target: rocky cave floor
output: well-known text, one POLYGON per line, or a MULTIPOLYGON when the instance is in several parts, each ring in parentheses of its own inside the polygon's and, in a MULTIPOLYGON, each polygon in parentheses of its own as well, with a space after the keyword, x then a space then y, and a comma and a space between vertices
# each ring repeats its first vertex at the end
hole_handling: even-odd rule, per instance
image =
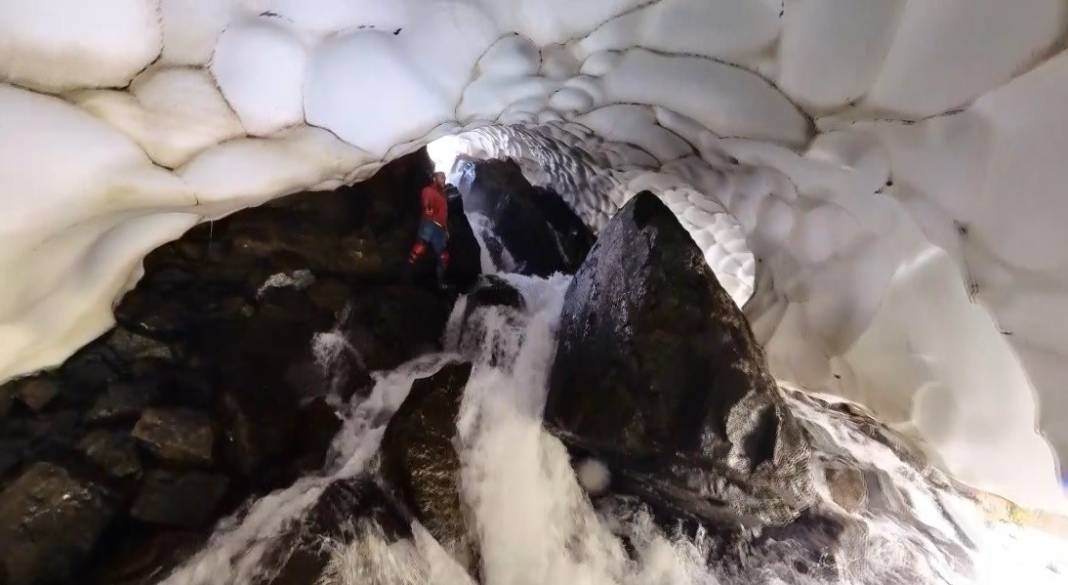
MULTIPOLYGON (((450 291, 433 288, 428 265, 406 276, 404 266, 418 219, 418 192, 433 168, 424 150, 386 165, 372 180, 334 191, 296 194, 197 227, 146 257, 144 278, 115 307, 116 326, 55 369, 0 386, 0 585, 63 583, 126 585, 155 583, 206 543, 216 522, 256 498, 322 469, 348 401, 368 395, 374 371, 390 370, 426 352, 440 351, 447 321, 459 293, 467 293, 467 311, 486 305, 521 307, 521 296, 502 280, 481 275, 481 239, 496 262, 507 256, 520 274, 576 273, 565 301, 544 421, 578 459, 592 455, 612 469, 614 506, 644 503, 666 530, 707 531, 717 537, 709 555, 742 558, 744 547, 778 548, 796 572, 835 574, 834 544, 859 528, 838 511, 900 507, 880 472, 839 463, 821 471, 835 506, 817 500, 809 463, 817 438, 787 408, 748 326, 674 216, 651 194, 638 195, 596 239, 554 194, 528 185, 514 164, 502 161, 470 162, 458 182, 465 196, 450 198, 450 291), (490 218, 497 234, 477 238, 462 207, 490 218)), ((459 400, 472 367, 459 363, 417 382, 384 433, 379 473, 334 483, 292 534, 269 584, 312 585, 327 563, 316 539, 344 536, 355 518, 372 519, 388 538, 410 537, 413 517, 478 575, 478 559, 456 486, 459 463, 451 443, 459 400)), ((810 404, 836 412, 922 469, 919 455, 860 411, 810 400, 810 404)))
MULTIPOLYGON (((144 278, 115 306, 116 326, 52 370, 0 385, 0 583, 153 583, 206 542, 214 523, 251 499, 321 469, 332 439, 341 428, 340 407, 355 394, 366 394, 373 383, 368 372, 391 369, 423 353, 440 350, 445 325, 458 293, 471 291, 491 304, 516 293, 480 281, 480 250, 458 197, 450 197, 450 291, 437 291, 427 261, 406 275, 406 261, 419 216, 418 193, 434 168, 424 149, 388 165, 368 181, 334 191, 295 194, 197 227, 146 257, 144 278), (339 332, 350 348, 328 373, 321 365, 329 348, 312 343, 317 334, 339 332)), ((527 184, 513 164, 499 164, 496 181, 518 184, 508 201, 472 199, 483 213, 510 218, 501 231, 514 250, 525 250, 523 272, 544 275, 577 267, 593 237, 560 200, 527 184)), ((338 510, 335 525, 350 511, 338 510)))

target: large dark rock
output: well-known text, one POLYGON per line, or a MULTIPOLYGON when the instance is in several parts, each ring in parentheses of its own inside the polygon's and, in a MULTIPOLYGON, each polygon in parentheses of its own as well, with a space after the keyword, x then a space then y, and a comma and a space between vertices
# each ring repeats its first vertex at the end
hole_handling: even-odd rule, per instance
POLYGON ((93 573, 94 578, 85 582, 103 585, 156 585, 180 564, 183 560, 192 556, 208 540, 209 534, 205 531, 161 528, 153 526, 146 529, 126 531, 122 542, 118 543, 93 573))
POLYGON ((98 397, 86 415, 87 422, 98 424, 107 424, 131 420, 136 420, 155 397, 156 391, 154 386, 145 384, 117 383, 109 386, 106 392, 98 397))
MULTIPOLYGON (((462 193, 467 211, 480 213, 486 216, 492 224, 503 245, 516 264, 515 271, 522 274, 548 276, 556 272, 573 273, 582 263, 594 240, 592 233, 555 192, 531 186, 515 162, 502 160, 468 161, 459 162, 460 176, 458 187, 462 193)), ((490 254, 497 253, 497 264, 501 264, 500 251, 490 247, 490 254)))
POLYGON ((273 459, 289 452, 292 445, 297 420, 295 415, 298 404, 296 397, 285 392, 271 392, 270 386, 252 383, 249 379, 244 385, 236 381, 221 394, 219 410, 223 428, 223 452, 229 464, 240 473, 247 476, 254 474, 273 459))
POLYGON ((367 537, 369 531, 388 542, 411 537, 410 520, 403 515, 394 503, 369 475, 361 475, 353 478, 335 481, 327 487, 314 505, 296 526, 278 540, 265 561, 265 566, 274 567, 264 585, 317 585, 329 560, 328 553, 322 545, 327 541, 347 543, 354 539, 367 537))
POLYGON ((644 191, 633 198, 607 225, 566 293, 545 415, 547 421, 574 444, 627 470, 636 486, 674 500, 708 518, 722 520, 720 508, 748 519, 788 521, 803 505, 806 490, 802 466, 803 448, 799 429, 786 409, 761 351, 743 315, 720 285, 697 247, 669 209, 655 195, 644 191))
POLYGON ((123 375, 126 361, 104 342, 106 334, 77 352, 62 365, 59 371, 63 389, 62 396, 65 403, 77 406, 89 405, 110 383, 118 381, 123 375))
POLYGON ((466 291, 474 285, 481 273, 481 250, 472 228, 466 216, 463 200, 458 191, 450 187, 448 202, 448 229, 449 233, 448 248, 450 259, 450 264, 446 273, 446 279, 461 291, 466 291))
POLYGON ((214 518, 214 513, 226 492, 229 482, 225 476, 194 471, 186 472, 175 472, 156 470, 147 474, 130 512, 131 517, 144 522, 182 528, 200 528, 214 518))
POLYGON ((337 409, 329 404, 325 398, 319 396, 301 407, 297 423, 296 438, 296 445, 299 455, 295 463, 298 473, 309 473, 320 470, 326 463, 333 440, 342 427, 343 421, 337 409))
POLYGON ((81 568, 90 555, 114 514, 114 508, 104 490, 96 484, 74 477, 65 469, 49 463, 36 463, 0 494, 0 566, 4 567, 9 585, 40 585, 75 582, 81 568))
POLYGON ((6 472, 15 470, 23 462, 29 464, 42 460, 69 462, 75 450, 75 445, 84 431, 79 412, 72 410, 61 410, 52 412, 38 413, 23 413, 0 424, 0 469, 0 478, 6 472))
POLYGON ((460 364, 446 367, 433 376, 416 381, 402 406, 391 418, 382 440, 382 473, 388 483, 433 536, 464 563, 471 561, 463 510, 458 487, 460 463, 453 441, 456 431, 456 422, 464 389, 471 372, 471 364, 460 364))
POLYGON ((174 357, 173 353, 169 346, 155 339, 141 335, 117 326, 105 339, 105 344, 124 360, 129 361, 144 359, 154 359, 166 361, 171 361, 174 357))
POLYGON ((465 317, 481 307, 498 306, 521 310, 525 304, 522 293, 501 277, 494 275, 488 275, 481 278, 475 286, 467 295, 467 303, 465 309, 465 317))
POLYGON ((495 338, 499 335, 519 334, 522 323, 520 312, 526 304, 522 293, 503 278, 495 275, 488 275, 481 278, 476 286, 467 294, 460 323, 449 331, 451 347, 462 355, 488 359, 488 365, 509 369, 515 357, 514 352, 508 350, 508 344, 501 344, 495 338))
POLYGON ((451 309, 451 305, 425 289, 413 286, 385 286, 361 289, 350 302, 345 336, 368 370, 389 370, 420 354, 440 350, 442 336, 451 309))
POLYGON ((186 409, 159 409, 153 408, 145 411, 133 429, 132 436, 137 439, 154 455, 162 460, 180 464, 209 465, 213 462, 214 432, 211 419, 204 413, 186 409))
POLYGON ((120 479, 138 477, 142 471, 142 467, 135 443, 129 436, 124 433, 100 429, 90 433, 80 441, 78 446, 87 458, 111 476, 120 479))
POLYGON ((47 375, 40 375, 16 381, 13 385, 15 393, 21 402, 34 412, 38 412, 45 409, 58 395, 60 391, 59 382, 52 377, 47 375))
MULTIPOLYGON (((419 191, 429 182, 433 166, 424 149, 387 164, 368 181, 330 191, 298 193, 197 226, 144 258, 144 277, 115 307, 117 326, 74 354, 57 371, 0 386, 0 490, 35 461, 55 461, 79 477, 89 477, 132 506, 114 522, 92 562, 100 577, 86 576, 86 583, 144 583, 185 556, 138 550, 137 543, 167 542, 167 534, 180 534, 183 541, 203 540, 213 521, 249 499, 292 483, 298 476, 321 469, 350 397, 370 390, 372 370, 391 369, 427 351, 438 351, 455 296, 416 286, 403 278, 420 216, 419 191), (182 522, 199 525, 195 531, 173 529, 182 522), (323 360, 335 348, 338 359, 323 360)), ((447 277, 463 291, 478 277, 480 251, 458 198, 450 204, 452 266, 447 277)))

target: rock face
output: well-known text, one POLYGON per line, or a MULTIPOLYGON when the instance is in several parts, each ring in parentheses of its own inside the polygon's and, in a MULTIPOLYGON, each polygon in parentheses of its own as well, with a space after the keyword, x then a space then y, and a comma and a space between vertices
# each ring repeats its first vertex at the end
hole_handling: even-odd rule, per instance
MULTIPOLYGON (((556 272, 573 273, 581 264, 594 241, 592 233, 555 192, 531 186, 514 162, 501 160, 469 161, 459 163, 462 169, 458 186, 463 195, 466 211, 481 213, 489 219, 506 250, 516 263, 515 272, 530 275, 547 276, 556 272)), ((501 264, 499 256, 496 263, 501 264)))
POLYGON ((699 249, 666 206, 654 194, 644 192, 634 197, 607 225, 566 293, 545 415, 547 422, 586 450, 635 470, 655 471, 655 481, 634 480, 646 489, 667 495, 713 519, 720 509, 782 523, 797 513, 804 491, 799 430, 784 408, 775 382, 767 371, 764 357, 742 314, 708 268, 699 249))
POLYGON ((463 200, 460 194, 453 186, 447 189, 448 199, 448 220, 449 240, 448 247, 451 259, 446 275, 447 280, 453 283, 461 290, 468 290, 474 285, 481 273, 480 248, 471 226, 467 219, 463 200))
POLYGON ((320 578, 330 558, 322 545, 324 540, 347 542, 360 536, 360 532, 373 527, 388 542, 411 537, 410 522, 400 511, 391 499, 370 476, 360 475, 350 479, 336 481, 328 486, 308 514, 283 538, 278 541, 278 546, 268 555, 267 564, 277 567, 273 577, 266 580, 265 585, 311 585, 322 582, 320 578))
POLYGON ((158 470, 147 475, 130 513, 133 518, 149 523, 188 528, 199 528, 213 518, 213 514, 225 493, 229 482, 225 476, 194 471, 180 473, 158 470))
POLYGON ((520 292, 501 277, 494 275, 488 275, 481 278, 478 283, 467 296, 467 305, 465 309, 465 319, 472 312, 480 307, 495 306, 509 307, 515 309, 522 309, 524 305, 524 300, 520 292))
POLYGON ((460 461, 453 444, 462 394, 471 372, 471 364, 446 366, 434 376, 416 381, 402 406, 391 418, 382 441, 382 472, 385 479, 429 532, 463 563, 471 562, 458 485, 460 469, 460 461))
POLYGON ((78 446, 88 459, 112 476, 120 479, 136 477, 142 473, 142 467, 134 441, 128 436, 120 432, 114 432, 103 429, 93 431, 80 441, 78 446))
POLYGON ((16 391, 19 398, 27 407, 36 412, 43 410, 59 393, 58 385, 55 381, 43 376, 38 376, 21 381, 16 391))
POLYGON ((0 564, 6 573, 8 585, 29 585, 72 582, 80 566, 90 555, 115 511, 104 490, 98 485, 72 476, 66 469, 47 463, 37 463, 30 467, 0 495, 0 564))
POLYGON ((147 450, 160 459, 175 463, 207 466, 213 462, 214 436, 211 419, 202 413, 184 409, 148 409, 140 418, 133 430, 132 436, 140 440, 147 450))
MULTIPOLYGON (((85 553, 68 553, 67 534, 38 530, 37 550, 63 552, 60 571, 74 570, 84 584, 147 584, 205 541, 215 520, 248 499, 290 484, 298 477, 322 469, 341 421, 338 414, 352 395, 369 391, 372 370, 390 369, 425 352, 438 350, 455 297, 402 279, 420 215, 419 192, 434 167, 423 150, 389 163, 367 182, 327 192, 298 193, 196 227, 145 257, 143 279, 116 306, 117 327, 78 351, 58 369, 0 386, 0 490, 11 489, 37 462, 52 461, 114 496, 105 539, 94 548, 96 529, 87 524, 85 553)), ((450 214, 452 268, 446 276, 461 291, 478 279, 480 250, 457 199, 450 214)), ((0 516, 0 534, 20 532, 17 515, 0 516)), ((38 474, 27 479, 47 487, 53 480, 38 474)))

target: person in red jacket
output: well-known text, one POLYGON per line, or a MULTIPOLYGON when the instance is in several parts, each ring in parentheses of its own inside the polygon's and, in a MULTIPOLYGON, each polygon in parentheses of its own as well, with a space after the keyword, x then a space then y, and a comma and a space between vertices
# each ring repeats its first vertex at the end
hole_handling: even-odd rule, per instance
POLYGON ((428 250, 432 248, 438 259, 436 273, 439 286, 444 286, 444 275, 449 263, 449 256, 447 245, 449 237, 447 228, 448 210, 448 203, 445 191, 445 174, 441 172, 435 172, 432 183, 422 189, 421 194, 422 217, 417 234, 417 238, 411 250, 409 257, 409 264, 413 267, 428 250))

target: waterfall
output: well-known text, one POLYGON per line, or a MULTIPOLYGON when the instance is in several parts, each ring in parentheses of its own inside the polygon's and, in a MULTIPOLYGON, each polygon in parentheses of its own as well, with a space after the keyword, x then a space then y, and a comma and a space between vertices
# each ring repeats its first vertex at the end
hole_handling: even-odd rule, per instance
MULTIPOLYGON (((254 585, 269 580, 278 563, 268 562, 286 529, 299 522, 332 482, 370 472, 389 417, 401 406, 415 379, 431 375, 450 363, 469 360, 474 366, 462 398, 455 442, 461 463, 459 490, 479 552, 480 575, 471 576, 414 520, 411 539, 389 540, 378 527, 364 523, 350 541, 323 540, 330 559, 320 581, 321 585, 474 585, 476 576, 485 585, 534 585, 563 583, 579 585, 743 584, 796 585, 835 583, 874 585, 902 584, 1003 585, 1013 581, 1030 585, 1063 583, 1068 573, 1068 558, 1062 540, 1030 529, 990 519, 973 499, 964 496, 934 468, 911 461, 887 442, 892 433, 883 426, 869 428, 819 399, 791 390, 784 391, 792 411, 813 438, 813 477, 825 505, 854 520, 861 529, 844 540, 833 580, 752 547, 745 571, 724 571, 709 554, 707 533, 663 532, 643 506, 617 506, 619 500, 591 498, 578 479, 565 446, 542 427, 542 417, 561 308, 570 277, 540 278, 501 274, 524 297, 523 309, 493 306, 469 310, 462 296, 452 312, 442 353, 427 355, 378 376, 369 396, 354 397, 324 470, 259 499, 219 524, 206 548, 162 582, 166 585, 254 585), (886 500, 858 510, 843 510, 835 504, 823 472, 841 461, 865 472, 871 495, 886 500)), ((583 475, 608 473, 598 462, 586 460, 583 475)))

